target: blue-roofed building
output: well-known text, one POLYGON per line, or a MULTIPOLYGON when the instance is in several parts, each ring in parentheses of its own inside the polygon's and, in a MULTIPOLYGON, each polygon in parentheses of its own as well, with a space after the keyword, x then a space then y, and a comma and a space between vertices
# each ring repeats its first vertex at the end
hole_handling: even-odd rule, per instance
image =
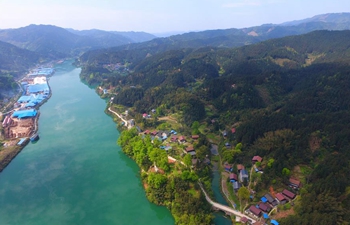
POLYGON ((279 225, 279 223, 275 220, 271 220, 270 223, 274 225, 279 225))
POLYGON ((20 119, 30 117, 35 117, 37 115, 37 111, 34 109, 29 109, 31 110, 27 110, 15 111, 12 115, 12 117, 16 117, 20 119))
POLYGON ((263 196, 261 199, 262 202, 265 203, 268 201, 266 197, 263 196))
POLYGON ((28 89, 27 87, 29 93, 34 94, 32 93, 37 93, 42 92, 49 93, 50 91, 49 87, 47 83, 42 83, 44 84, 40 84, 28 85, 28 89))
POLYGON ((22 96, 16 101, 19 103, 21 103, 30 102, 32 98, 31 96, 22 96))
POLYGON ((269 217, 267 213, 263 213, 263 217, 264 219, 268 219, 269 217))

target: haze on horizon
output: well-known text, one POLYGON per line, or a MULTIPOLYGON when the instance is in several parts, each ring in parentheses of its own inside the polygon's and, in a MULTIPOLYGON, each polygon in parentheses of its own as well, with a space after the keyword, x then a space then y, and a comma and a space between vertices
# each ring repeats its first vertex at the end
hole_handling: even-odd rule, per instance
POLYGON ((72 28, 78 30, 97 29, 111 31, 142 31, 150 33, 161 33, 179 31, 183 32, 216 29, 241 28, 261 25, 268 23, 278 24, 283 22, 309 18, 320 14, 350 12, 350 1, 346 0, 310 0, 306 1, 298 0, 208 0, 179 0, 175 1, 153 0, 144 1, 140 0, 117 1, 107 0, 102 1, 84 0, 63 0, 59 1, 49 0, 34 0, 30 1, 14 0, 0 0, 0 29, 16 28, 34 24, 49 24, 65 28, 72 28))

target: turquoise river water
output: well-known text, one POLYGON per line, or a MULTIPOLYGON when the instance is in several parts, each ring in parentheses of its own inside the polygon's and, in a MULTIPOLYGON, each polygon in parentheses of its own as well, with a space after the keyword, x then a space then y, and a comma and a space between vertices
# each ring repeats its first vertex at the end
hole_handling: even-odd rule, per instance
MULTIPOLYGON (((70 60, 56 66, 56 73, 49 80, 53 95, 40 109, 39 129, 40 139, 36 144, 29 143, 22 151, 3 171, 0 175, 0 224, 18 225, 59 225, 64 224, 81 225, 127 225, 149 225, 168 225, 174 224, 174 220, 167 208, 157 206, 151 203, 146 199, 139 175, 139 170, 136 164, 122 153, 120 148, 116 143, 119 133, 111 117, 103 113, 107 103, 100 98, 94 91, 80 81, 79 77, 80 69, 72 66, 70 60)), ((219 217, 216 224, 224 224, 219 217)))

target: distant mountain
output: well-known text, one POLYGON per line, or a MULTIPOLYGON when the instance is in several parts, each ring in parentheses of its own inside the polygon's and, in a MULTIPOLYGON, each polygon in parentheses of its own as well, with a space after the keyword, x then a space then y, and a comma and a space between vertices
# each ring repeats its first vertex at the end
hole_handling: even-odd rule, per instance
MULTIPOLYGON (((16 29, 12 29, 0 30, 0 41, 8 42, 18 47, 40 53, 49 58, 60 58, 72 56, 76 56, 84 52, 92 49, 103 48, 122 45, 134 42, 134 40, 123 35, 114 34, 109 32, 97 30, 83 31, 73 31, 50 25, 29 25, 29 26, 16 29)), ((136 39, 136 35, 134 35, 134 39, 136 39)), ((143 33, 140 37, 143 35, 145 37, 143 33)))
POLYGON ((72 33, 83 36, 93 37, 97 41, 104 43, 108 43, 109 46, 113 45, 116 46, 120 45, 120 43, 135 43, 147 41, 148 41, 153 39, 157 37, 153 35, 145 32, 135 32, 131 31, 129 32, 109 31, 105 31, 96 29, 86 30, 82 30, 80 31, 72 29, 68 28, 70 29, 65 29, 72 33))
POLYGON ((0 41, 0 71, 4 71, 19 72, 25 71, 32 66, 39 62, 40 57, 37 53, 24 49, 19 48, 11 44, 0 41))
POLYGON ((111 31, 111 33, 117 34, 121 35, 130 39, 134 42, 137 43, 142 42, 149 41, 155 38, 158 38, 155 35, 144 32, 136 32, 132 31, 126 32, 115 31, 111 31))
POLYGON ((300 20, 296 20, 279 24, 282 26, 293 26, 305 23, 315 22, 332 23, 342 24, 343 23, 349 23, 350 21, 350 13, 344 13, 332 13, 317 15, 310 18, 300 20))
POLYGON ((134 62, 141 60, 147 56, 171 50, 186 48, 199 48, 208 46, 215 47, 238 47, 252 44, 275 38, 308 33, 317 30, 346 30, 350 29, 350 13, 336 13, 334 14, 321 15, 314 17, 319 19, 314 19, 307 22, 295 22, 295 25, 283 25, 267 24, 253 27, 238 29, 210 30, 198 32, 191 32, 180 35, 176 35, 164 38, 157 38, 150 41, 139 43, 134 43, 120 46, 108 49, 92 51, 85 53, 81 58, 81 62, 89 60, 89 64, 113 63, 113 60, 125 59, 134 62), (320 18, 328 18, 328 20, 324 19, 322 22, 320 18))

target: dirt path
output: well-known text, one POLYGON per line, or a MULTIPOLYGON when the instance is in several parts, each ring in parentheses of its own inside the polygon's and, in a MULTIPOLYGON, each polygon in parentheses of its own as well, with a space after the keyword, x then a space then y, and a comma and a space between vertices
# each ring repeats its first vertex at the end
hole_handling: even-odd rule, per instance
POLYGON ((229 201, 232 207, 235 208, 235 203, 231 200, 229 196, 230 196, 228 189, 226 180, 227 180, 229 175, 227 174, 229 173, 223 172, 221 174, 222 193, 223 192, 225 196, 227 201, 229 201))
POLYGON ((178 121, 173 118, 169 116, 164 116, 166 117, 161 117, 157 119, 160 121, 170 121, 176 123, 178 123, 176 122, 178 121))

